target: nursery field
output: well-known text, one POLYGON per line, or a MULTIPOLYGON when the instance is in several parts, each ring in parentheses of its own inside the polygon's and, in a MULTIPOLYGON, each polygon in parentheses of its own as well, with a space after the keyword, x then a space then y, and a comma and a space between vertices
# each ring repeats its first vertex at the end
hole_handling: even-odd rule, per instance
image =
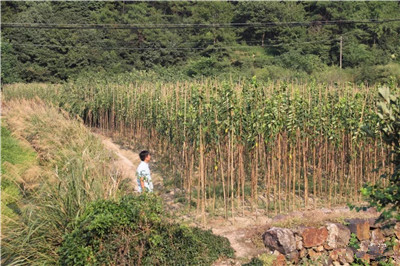
MULTIPOLYGON (((341 204, 362 202, 361 187, 367 183, 385 182, 379 176, 391 170, 389 148, 383 143, 378 121, 377 109, 378 87, 360 86, 349 84, 334 84, 328 85, 312 83, 303 84, 279 82, 260 83, 256 80, 224 81, 205 79, 200 81, 165 83, 148 81, 140 77, 121 76, 112 78, 84 78, 60 85, 36 84, 15 84, 4 87, 4 100, 39 98, 81 118, 87 125, 120 135, 135 142, 137 147, 151 149, 160 159, 160 166, 164 171, 165 183, 183 190, 182 202, 197 210, 204 217, 206 212, 223 214, 227 217, 238 215, 247 210, 261 209, 268 213, 278 213, 307 208, 328 207, 341 204)), ((393 92, 399 89, 394 85, 390 85, 393 92)))

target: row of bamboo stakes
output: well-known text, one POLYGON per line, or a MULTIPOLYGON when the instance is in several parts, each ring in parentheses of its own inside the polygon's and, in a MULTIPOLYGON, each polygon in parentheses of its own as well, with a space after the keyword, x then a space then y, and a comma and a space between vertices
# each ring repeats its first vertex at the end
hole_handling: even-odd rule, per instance
MULTIPOLYGON (((273 100, 284 101, 280 94, 288 96, 287 110, 297 110, 293 105, 296 101, 304 104, 309 111, 317 103, 319 108, 332 108, 331 100, 338 104, 342 100, 355 105, 351 110, 359 125, 374 122, 376 92, 375 88, 353 86, 345 89, 341 87, 291 83, 285 84, 272 83, 263 86, 242 81, 236 83, 205 80, 197 82, 186 82, 169 84, 139 83, 128 82, 124 84, 89 82, 81 84, 69 84, 57 89, 57 93, 66 97, 49 96, 70 112, 80 115, 88 125, 122 135, 136 142, 140 147, 154 150, 164 164, 164 175, 177 181, 173 184, 183 189, 188 208, 193 205, 205 220, 206 212, 221 213, 226 217, 244 214, 248 211, 263 209, 267 214, 350 203, 359 203, 363 201, 360 189, 367 183, 387 182, 380 176, 392 170, 389 156, 390 148, 384 145, 380 133, 376 133, 374 139, 360 134, 360 127, 336 127, 333 138, 321 129, 325 125, 311 124, 305 127, 282 127, 277 131, 259 130, 250 142, 243 137, 247 124, 241 120, 234 125, 234 117, 239 114, 229 106, 242 106, 247 104, 262 116, 258 110, 273 100), (216 125, 223 113, 229 125, 225 131, 210 129, 211 125, 216 125), (216 97, 221 101, 211 104, 216 97), (215 112, 214 121, 209 116, 215 112), (193 115, 197 120, 191 121, 193 115)), ((326 114, 332 110, 316 110, 312 115, 326 114)))

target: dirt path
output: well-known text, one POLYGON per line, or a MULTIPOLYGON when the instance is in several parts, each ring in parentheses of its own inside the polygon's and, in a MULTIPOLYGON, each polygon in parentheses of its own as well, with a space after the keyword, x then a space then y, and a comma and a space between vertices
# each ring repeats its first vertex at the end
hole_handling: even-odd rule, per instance
POLYGON ((250 258, 262 253, 266 251, 260 240, 257 244, 254 238, 259 232, 264 230, 268 225, 271 219, 265 216, 260 216, 256 218, 251 215, 247 215, 243 217, 235 217, 234 219, 230 219, 226 220, 222 218, 218 219, 210 220, 206 227, 210 228, 214 234, 220 235, 226 237, 230 242, 232 247, 235 251, 236 257, 241 258, 250 258))
MULTIPOLYGON (((102 140, 103 145, 109 150, 114 152, 118 158, 114 161, 113 165, 117 170, 124 178, 128 178, 132 180, 132 185, 135 191, 139 190, 138 189, 136 178, 136 170, 141 161, 137 153, 129 149, 124 148, 119 145, 114 143, 112 139, 103 135, 97 133, 93 133, 102 140)), ((152 170, 151 174, 153 185, 157 187, 163 186, 162 177, 156 172, 152 170)))

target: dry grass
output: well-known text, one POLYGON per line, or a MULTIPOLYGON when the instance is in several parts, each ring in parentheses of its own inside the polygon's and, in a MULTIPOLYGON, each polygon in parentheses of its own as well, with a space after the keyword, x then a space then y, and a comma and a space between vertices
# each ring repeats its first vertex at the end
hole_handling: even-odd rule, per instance
POLYGON ((346 219, 359 218, 366 219, 379 217, 379 213, 375 212, 374 210, 364 211, 357 212, 348 208, 337 208, 335 209, 323 209, 304 211, 300 212, 296 212, 286 215, 279 215, 273 219, 271 226, 289 228, 294 228, 300 226, 308 226, 317 227, 325 225, 327 222, 344 223, 346 219))
POLYGON ((63 236, 71 227, 70 222, 82 212, 87 203, 97 199, 114 198, 118 196, 121 177, 112 170, 111 166, 115 155, 104 147, 99 139, 89 132, 82 122, 71 117, 57 108, 47 105, 39 99, 33 100, 11 100, 3 103, 3 114, 7 124, 14 136, 29 143, 38 154, 39 166, 28 169, 23 175, 17 175, 18 170, 9 165, 8 173, 13 175, 15 181, 24 190, 30 192, 24 197, 20 216, 2 232, 2 263, 9 264, 56 264, 58 259, 57 248, 60 244, 63 236))
MULTIPOLYGON (((96 137, 85 127, 81 121, 72 118, 66 113, 54 107, 50 107, 45 104, 39 99, 33 100, 14 100, 3 103, 3 112, 6 118, 7 123, 14 133, 20 139, 27 140, 38 154, 40 163, 49 169, 53 169, 51 177, 54 181, 58 180, 56 172, 66 170, 72 165, 74 159, 79 158, 83 163, 83 168, 84 172, 90 173, 91 177, 96 179, 98 182, 91 184, 85 184, 88 188, 97 184, 104 188, 104 197, 114 196, 118 187, 116 181, 109 177, 113 175, 110 170, 110 161, 114 155, 104 148, 100 140, 96 137)), ((35 169, 27 173, 27 179, 35 175, 35 169)), ((89 188, 87 193, 91 193, 89 188)))

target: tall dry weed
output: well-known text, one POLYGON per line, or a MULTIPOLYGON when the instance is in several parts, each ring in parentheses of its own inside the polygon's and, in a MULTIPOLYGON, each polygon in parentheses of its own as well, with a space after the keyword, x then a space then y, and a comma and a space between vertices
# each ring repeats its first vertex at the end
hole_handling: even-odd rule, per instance
POLYGON ((37 169, 28 172, 16 181, 20 184, 24 184, 30 188, 30 192, 25 201, 19 218, 14 221, 4 230, 2 238, 2 263, 9 264, 56 264, 58 259, 57 248, 60 244, 63 236, 73 225, 69 224, 84 210, 87 203, 98 199, 113 198, 118 195, 120 178, 110 167, 114 154, 104 148, 100 140, 90 133, 81 121, 71 118, 68 114, 48 105, 37 98, 32 100, 11 100, 3 103, 3 114, 9 127, 17 137, 28 141, 38 154, 41 171, 37 169))

